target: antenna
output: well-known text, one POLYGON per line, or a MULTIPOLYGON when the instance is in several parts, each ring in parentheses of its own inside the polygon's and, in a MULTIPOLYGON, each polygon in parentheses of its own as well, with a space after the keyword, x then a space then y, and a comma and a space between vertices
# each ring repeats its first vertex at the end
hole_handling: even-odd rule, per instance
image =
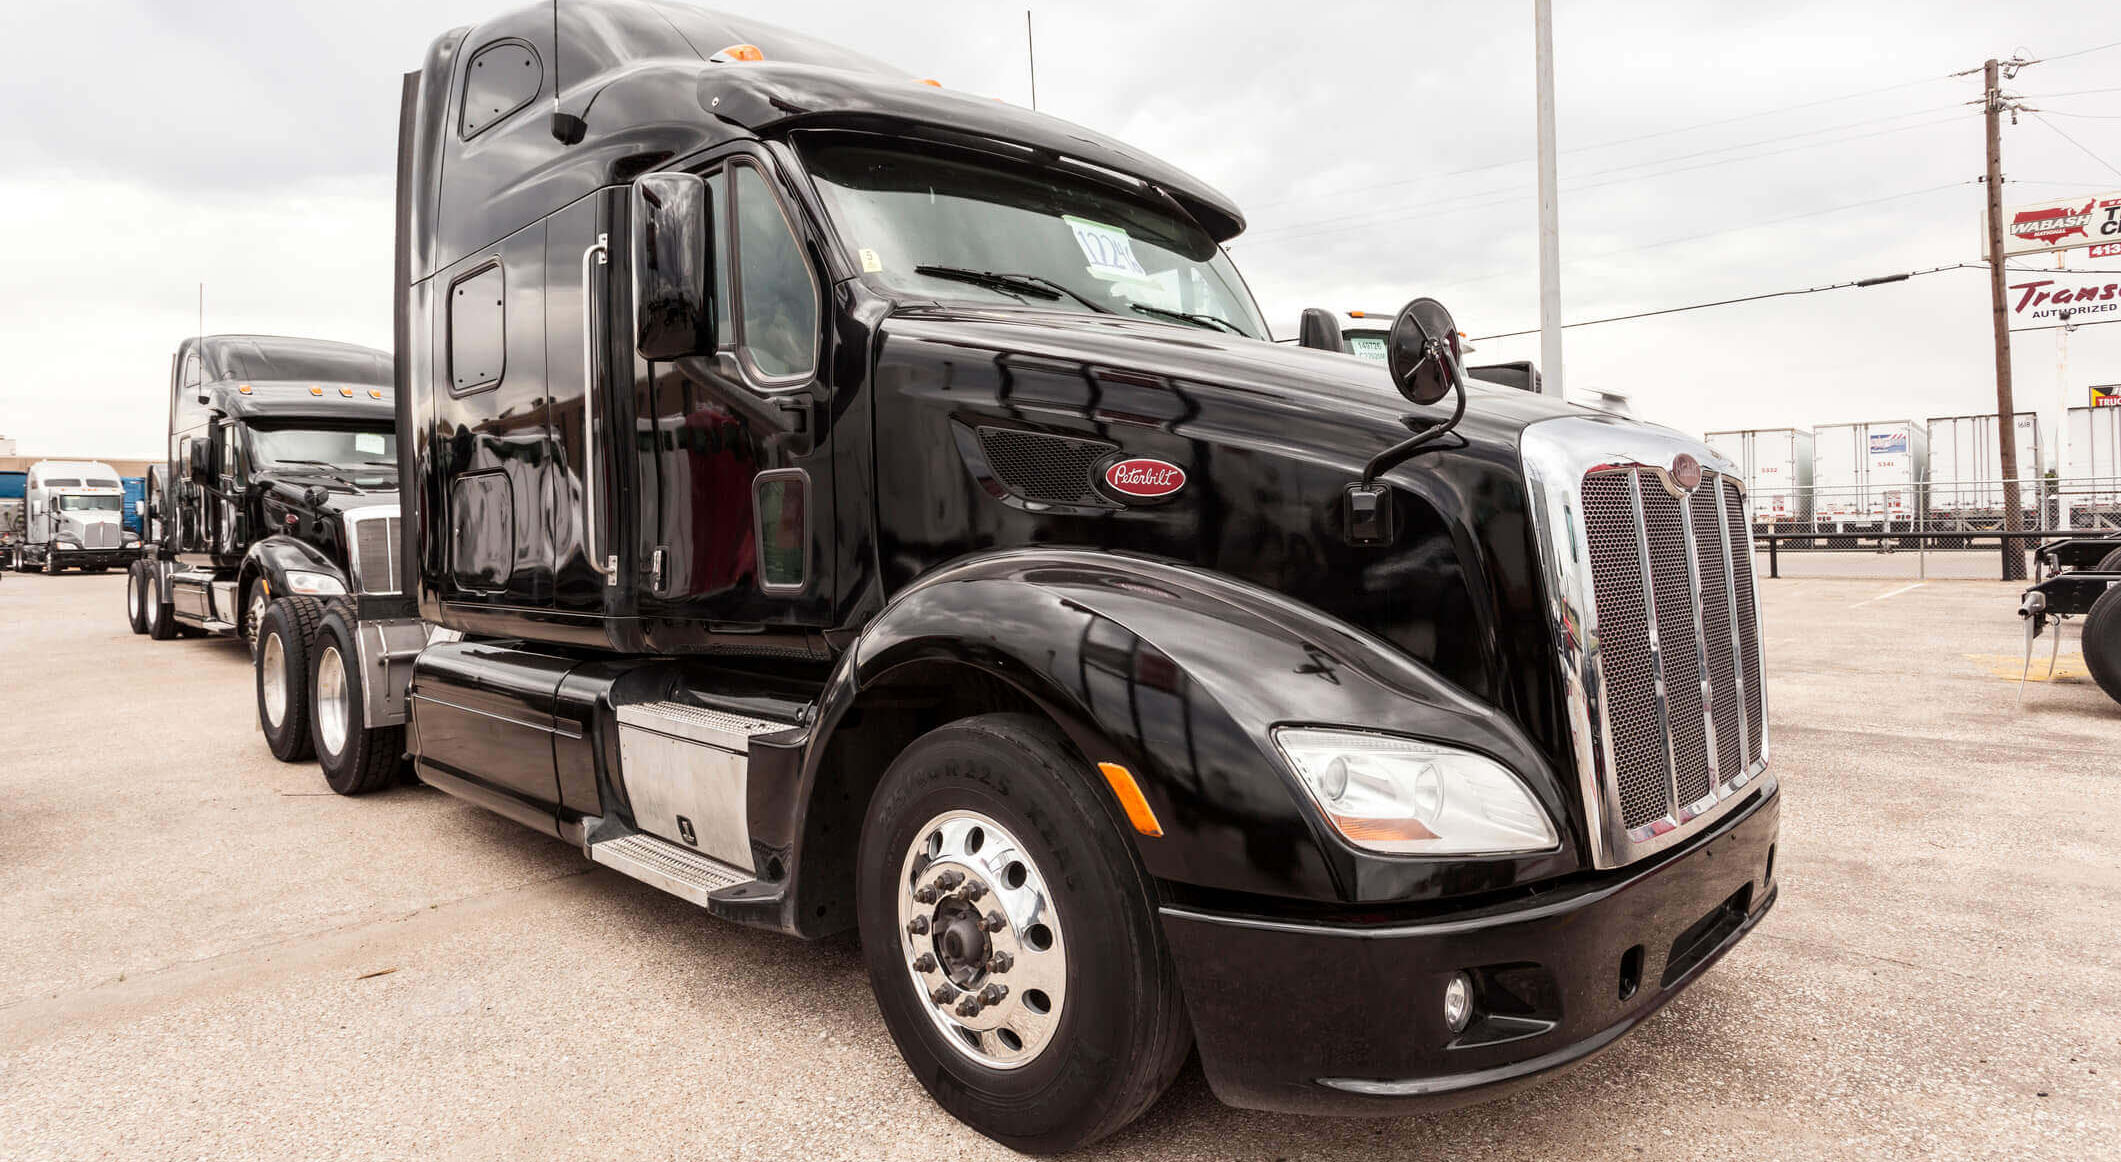
POLYGON ((553 137, 564 145, 578 144, 586 134, 586 122, 581 116, 561 112, 561 76, 559 64, 561 48, 559 25, 559 0, 552 0, 553 60, 553 79, 554 87, 553 110, 551 117, 551 132, 553 137))
POLYGON ((1027 55, 1029 67, 1031 107, 1035 112, 1038 107, 1036 83, 1035 46, 1032 11, 1027 9, 1025 14, 1026 18, 1027 55))

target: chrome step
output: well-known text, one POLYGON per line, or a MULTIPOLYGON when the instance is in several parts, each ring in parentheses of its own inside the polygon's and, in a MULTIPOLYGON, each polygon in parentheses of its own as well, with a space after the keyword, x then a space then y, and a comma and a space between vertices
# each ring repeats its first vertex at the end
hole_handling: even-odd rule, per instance
POLYGON ((586 850, 593 861, 703 907, 714 892, 753 880, 753 875, 664 840, 645 834, 633 834, 621 838, 591 843, 586 850))
POLYGON ((748 753, 748 742, 753 737, 791 729, 794 724, 760 719, 676 702, 664 701, 624 705, 616 708, 617 720, 621 726, 634 727, 742 754, 748 753))

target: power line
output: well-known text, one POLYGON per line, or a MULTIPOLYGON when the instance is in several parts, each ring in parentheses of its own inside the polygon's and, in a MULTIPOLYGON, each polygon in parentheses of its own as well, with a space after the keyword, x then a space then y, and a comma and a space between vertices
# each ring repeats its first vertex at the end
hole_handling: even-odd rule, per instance
MULTIPOLYGON (((1635 246, 1617 248, 1585 254, 1566 260, 1564 264, 1573 264, 1698 240, 1718 235, 1745 231, 1932 193, 1965 185, 1978 184, 1973 179, 1885 196, 1727 228, 1635 246)), ((1517 274, 1522 268, 1514 267, 1484 275, 1437 285, 1431 289, 1448 289, 1517 274)))
MULTIPOLYGON (((1856 121, 1741 143, 1652 159, 1590 172, 1578 177, 1591 177, 1765 145, 1957 109, 1957 104, 1925 108, 1886 116, 1860 119, 1856 121)), ((1534 159, 1527 157, 1519 157, 1443 173, 1395 180, 1365 186, 1345 187, 1331 191, 1327 197, 1368 193, 1426 182, 1443 180, 1526 163, 1534 159)), ((1255 204, 1255 209, 1315 201, 1317 196, 1300 196, 1255 204)), ((1561 152, 1571 153, 1598 147, 1587 146, 1561 152)))
MULTIPOLYGON (((1432 218, 1480 206, 1487 198, 1522 192, 1532 187, 1521 183, 1431 201, 1415 209, 1403 211, 1375 211, 1339 216, 1256 232, 1243 240, 1243 244, 1288 242, 1351 229, 1432 218)), ((1745 161, 1757 160, 1812 148, 1841 144, 1962 121, 1965 114, 1955 113, 1950 117, 1873 132, 1790 146, 1780 149, 1715 160, 1606 181, 1580 181, 1565 186, 1563 191, 1572 193, 1670 176, 1745 161)), ((1634 170, 1683 158, 1668 158, 1598 171, 1583 176, 1588 178, 1634 170)))
POLYGON ((2121 46, 2121 40, 2102 44, 2061 54, 2038 58, 2024 63, 2032 64, 2063 60, 2121 46))
MULTIPOLYGON (((1606 324, 1785 297, 1801 296, 1842 289, 1865 287, 1901 282, 1914 278, 1947 271, 1986 267, 1981 263, 1958 263, 1921 270, 1810 287, 1749 295, 1726 299, 1651 310, 1563 324, 1567 328, 1606 324)), ((1536 334, 1539 329, 1533 329, 1471 337, 1474 342, 1536 334)))
POLYGON ((2121 88, 2098 88, 2054 93, 2032 94, 2021 94, 2018 99, 2031 100, 2041 100, 2071 96, 2101 94, 2121 92, 2121 88))
POLYGON ((2038 110, 2027 110, 2028 114, 2059 135, 2078 149, 2116 175, 2121 177, 2121 168, 2116 167, 2044 117, 2038 110))

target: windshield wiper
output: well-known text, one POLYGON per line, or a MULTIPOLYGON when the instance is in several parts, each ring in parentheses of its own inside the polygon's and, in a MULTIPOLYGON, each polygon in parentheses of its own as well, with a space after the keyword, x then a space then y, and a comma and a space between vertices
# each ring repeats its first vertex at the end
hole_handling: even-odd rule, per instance
POLYGON ((1182 312, 1140 303, 1130 303, 1130 309, 1140 313, 1181 321, 1207 329, 1211 329, 1248 337, 1247 333, 1231 322, 1210 314, 1182 312))
POLYGON ((1003 292, 1055 301, 1067 296, 1096 313, 1113 314, 1112 308, 1097 302, 1057 282, 1037 275, 1002 272, 986 272, 951 266, 921 265, 914 268, 916 274, 964 282, 1003 292))

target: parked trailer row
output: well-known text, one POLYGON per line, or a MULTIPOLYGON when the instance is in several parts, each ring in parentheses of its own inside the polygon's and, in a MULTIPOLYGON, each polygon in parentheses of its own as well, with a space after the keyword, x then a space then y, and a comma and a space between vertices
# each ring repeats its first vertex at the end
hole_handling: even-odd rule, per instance
POLYGON ((951 1114, 1013 1148, 1046 1153, 1095 1141, 1145 1112, 1195 1051, 1216 1094, 1246 1108, 1363 1113, 1439 1108, 1506 1092, 1601 1049, 1644 1020, 1748 933, 1772 905, 1780 797, 1769 754, 1753 571, 1734 466, 1697 441, 1517 392, 1468 387, 1448 312, 1419 299, 1394 319, 1386 364, 1274 342, 1221 244, 1245 227, 1237 206, 1188 174, 1087 130, 999 102, 936 89, 836 46, 680 5, 578 0, 522 9, 440 37, 403 87, 398 164, 394 453, 403 520, 364 523, 334 499, 335 460, 248 526, 222 508, 250 479, 219 457, 267 421, 241 387, 199 392, 200 423, 173 417, 170 465, 181 547, 153 593, 184 583, 220 625, 246 604, 236 529, 339 528, 288 553, 351 545, 341 594, 271 581, 254 651, 260 726, 280 759, 315 756, 330 788, 354 796, 414 775, 728 920, 806 937, 858 930, 878 1011, 916 1077, 951 1114), (1684 631, 1713 663, 1673 684, 1658 669, 1684 631), (560 98, 547 61, 582 62, 560 98), (1646 635, 1653 586, 1665 653, 1646 635))

